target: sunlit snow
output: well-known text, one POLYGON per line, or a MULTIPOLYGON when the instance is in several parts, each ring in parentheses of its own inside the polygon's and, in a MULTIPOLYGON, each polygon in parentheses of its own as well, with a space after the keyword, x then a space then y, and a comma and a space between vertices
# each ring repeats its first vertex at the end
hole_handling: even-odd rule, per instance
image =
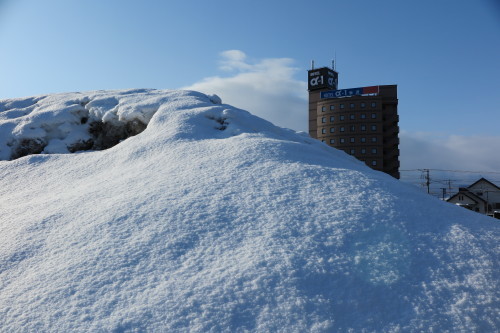
POLYGON ((210 332, 275 331, 282 332, 458 332, 492 332, 500 330, 498 281, 499 275, 498 221, 437 200, 383 173, 372 170, 350 156, 294 131, 280 128, 245 111, 224 104, 216 97, 186 91, 129 90, 58 94, 0 101, 0 328, 6 332, 173 332, 177 331, 210 332), (104 138, 91 134, 93 121, 100 131, 130 131, 111 144, 95 144, 104 138), (30 141, 38 151, 28 152, 30 141))

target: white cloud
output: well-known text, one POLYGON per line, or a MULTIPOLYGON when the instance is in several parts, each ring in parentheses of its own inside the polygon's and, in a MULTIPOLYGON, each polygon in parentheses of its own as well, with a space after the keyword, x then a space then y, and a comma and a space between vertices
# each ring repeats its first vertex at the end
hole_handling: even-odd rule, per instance
POLYGON ((225 77, 218 76, 206 78, 184 89, 200 91, 209 94, 216 94, 221 97, 223 102, 247 110, 253 114, 272 122, 276 125, 302 131, 307 131, 308 122, 307 115, 307 85, 305 81, 296 80, 292 76, 299 70, 293 66, 293 60, 288 58, 263 59, 253 63, 248 60, 244 52, 237 50, 229 50, 221 53, 220 70, 236 72, 233 76, 225 77))
POLYGON ((430 193, 441 198, 443 187, 450 194, 456 193, 459 187, 467 186, 482 177, 499 184, 500 173, 500 155, 495 153, 495 148, 500 146, 500 136, 470 136, 448 135, 437 135, 433 133, 412 133, 404 131, 400 134, 400 144, 401 180, 412 183, 426 190, 426 181, 422 178, 424 173, 415 169, 430 169, 430 193))
POLYGON ((220 54, 222 58, 220 67, 219 68, 226 71, 239 70, 252 70, 252 66, 246 63, 245 61, 247 57, 245 53, 239 50, 227 50, 220 54))
POLYGON ((401 165, 401 169, 430 168, 456 170, 485 171, 488 172, 499 172, 500 160, 500 154, 495 153, 495 147, 500 147, 500 136, 468 136, 450 135, 444 136, 431 133, 414 133, 403 131, 400 135, 401 165))

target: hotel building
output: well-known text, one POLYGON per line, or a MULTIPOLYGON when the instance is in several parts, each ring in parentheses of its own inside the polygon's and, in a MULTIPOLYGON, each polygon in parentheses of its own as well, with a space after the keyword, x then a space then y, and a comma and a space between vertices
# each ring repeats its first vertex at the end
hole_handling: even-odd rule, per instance
POLYGON ((362 161, 372 168, 386 173, 399 179, 399 139, 397 85, 385 85, 345 89, 338 89, 338 73, 330 67, 308 70, 309 110, 309 133, 312 137, 320 140, 333 147, 340 149, 362 161))

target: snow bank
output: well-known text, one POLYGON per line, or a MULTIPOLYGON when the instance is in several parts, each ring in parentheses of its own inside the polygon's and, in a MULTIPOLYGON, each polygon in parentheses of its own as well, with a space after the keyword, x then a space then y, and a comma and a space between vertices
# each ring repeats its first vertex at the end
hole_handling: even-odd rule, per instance
MULTIPOLYGON (((71 153, 79 151, 108 149, 127 138, 143 131, 146 127, 151 118, 161 105, 169 101, 169 94, 164 91, 148 89, 138 89, 121 91, 100 91, 85 93, 70 93, 5 100, 0 102, 0 160, 10 160, 32 154, 38 154, 71 153)), ((221 99, 215 95, 209 98, 215 104, 221 104, 221 99)))
POLYGON ((281 128, 197 92, 138 90, 65 94, 0 101, 2 159, 9 159, 15 142, 28 138, 45 140, 44 153, 0 162, 0 327, 5 331, 102 331, 125 332, 154 331, 232 332, 251 331, 311 332, 350 331, 418 332, 425 331, 498 332, 499 222, 437 200, 382 173, 371 170, 348 155, 301 134, 281 128), (142 132, 109 149, 75 154, 44 154, 64 151, 77 137, 88 141, 88 130, 81 118, 109 123, 136 121, 148 125, 142 132))

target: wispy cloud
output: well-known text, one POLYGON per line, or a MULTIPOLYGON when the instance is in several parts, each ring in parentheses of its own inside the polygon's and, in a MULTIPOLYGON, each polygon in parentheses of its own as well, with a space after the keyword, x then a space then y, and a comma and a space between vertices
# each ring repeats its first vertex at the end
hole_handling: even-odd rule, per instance
POLYGON ((206 78, 183 89, 189 89, 211 94, 216 94, 222 98, 223 102, 247 110, 260 117, 270 121, 279 126, 302 131, 307 131, 307 87, 306 82, 294 79, 294 74, 299 70, 293 66, 293 60, 288 58, 278 58, 264 59, 253 62, 249 60, 244 52, 237 50, 230 50, 221 52, 220 69, 232 75, 224 77, 220 76, 206 78))

